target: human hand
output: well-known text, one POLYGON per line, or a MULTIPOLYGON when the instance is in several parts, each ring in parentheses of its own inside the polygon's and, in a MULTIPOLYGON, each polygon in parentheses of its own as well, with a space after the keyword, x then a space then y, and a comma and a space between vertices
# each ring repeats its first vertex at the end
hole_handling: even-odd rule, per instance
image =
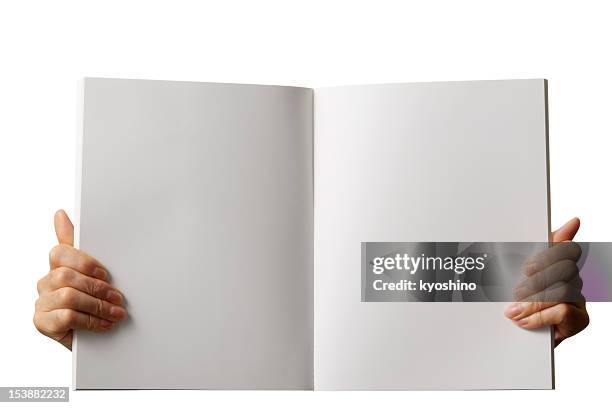
POLYGON ((505 315, 519 326, 525 329, 534 329, 546 326, 554 326, 555 347, 565 339, 578 333, 588 326, 589 320, 585 299, 580 292, 582 284, 576 263, 581 254, 580 247, 571 241, 576 234, 580 226, 579 218, 574 218, 553 233, 553 242, 558 244, 537 255, 535 259, 528 263, 525 272, 526 278, 517 288, 515 294, 519 301, 511 304, 505 309, 505 315))
POLYGON ((123 306, 123 295, 108 282, 109 274, 102 264, 89 255, 73 247, 74 228, 69 218, 62 209, 55 214, 54 221, 55 231, 59 244, 52 248, 49 255, 50 272, 38 281, 37 287, 39 295, 35 305, 34 324, 41 333, 59 342, 69 349, 72 347, 73 329, 83 329, 93 331, 107 331, 113 328, 116 323, 128 316, 123 306))

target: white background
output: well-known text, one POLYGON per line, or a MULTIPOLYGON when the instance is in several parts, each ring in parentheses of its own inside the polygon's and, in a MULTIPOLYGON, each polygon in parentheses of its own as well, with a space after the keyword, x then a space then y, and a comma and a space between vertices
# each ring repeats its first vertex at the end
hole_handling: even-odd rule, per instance
MULTIPOLYGON (((0 2, 0 290, 0 386, 68 386, 71 382, 71 353, 37 333, 31 322, 38 278, 47 272, 47 254, 54 242, 51 218, 55 209, 64 207, 72 216, 74 205, 76 82, 82 76, 95 76, 316 86, 363 83, 544 77, 549 79, 553 226, 576 215, 584 222, 578 240, 612 241, 612 197, 608 181, 612 172, 610 106, 612 62, 610 56, 612 25, 605 1, 420 1, 224 1, 220 2, 150 1, 18 1, 0 2)), ((557 391, 437 392, 236 392, 170 391, 72 392, 71 403, 96 407, 123 402, 226 404, 274 406, 303 405, 445 404, 473 406, 540 404, 569 407, 609 397, 610 340, 612 333, 609 304, 589 304, 592 322, 588 330, 562 344, 556 351, 557 391)))

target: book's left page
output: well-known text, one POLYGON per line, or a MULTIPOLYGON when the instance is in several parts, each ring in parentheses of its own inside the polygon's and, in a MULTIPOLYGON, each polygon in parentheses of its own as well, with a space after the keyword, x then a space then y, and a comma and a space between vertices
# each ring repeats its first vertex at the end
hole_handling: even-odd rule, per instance
POLYGON ((79 389, 311 389, 313 380, 312 252, 313 242, 312 95, 310 89, 269 86, 106 79, 86 79, 82 81, 77 198, 77 242, 80 249, 94 256, 108 268, 113 282, 125 295, 129 318, 107 333, 77 332, 74 348, 74 388, 79 389))

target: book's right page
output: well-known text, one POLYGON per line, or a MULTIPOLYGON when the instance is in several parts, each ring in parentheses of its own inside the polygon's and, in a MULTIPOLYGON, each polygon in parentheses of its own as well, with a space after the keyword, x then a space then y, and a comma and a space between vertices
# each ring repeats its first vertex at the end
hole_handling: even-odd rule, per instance
POLYGON ((550 229, 549 216, 546 80, 512 80, 400 84, 327 88, 315 90, 315 389, 549 389, 553 387, 553 357, 550 330, 528 331, 519 328, 503 316, 504 303, 361 303, 361 242, 413 242, 548 241, 550 229))

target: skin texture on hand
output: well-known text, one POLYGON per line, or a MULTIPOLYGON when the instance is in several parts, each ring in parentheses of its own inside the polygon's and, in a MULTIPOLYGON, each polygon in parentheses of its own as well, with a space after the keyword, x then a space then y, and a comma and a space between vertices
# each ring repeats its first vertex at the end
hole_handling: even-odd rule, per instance
POLYGON ((529 296, 511 304, 505 309, 505 315, 521 328, 528 329, 535 329, 546 326, 553 326, 555 346, 586 328, 589 323, 589 316, 586 309, 586 302, 580 291, 583 286, 575 263, 580 256, 580 247, 571 241, 577 233, 580 226, 579 218, 574 218, 553 233, 553 242, 557 244, 538 256, 527 265, 525 273, 526 278, 515 293, 523 291, 527 288, 532 290, 545 289, 543 298, 531 301, 529 296))
POLYGON ((55 214, 54 223, 58 244, 51 249, 49 256, 50 272, 38 281, 37 287, 39 295, 35 305, 34 324, 41 333, 59 342, 69 349, 72 348, 73 329, 81 329, 95 331, 108 331, 127 316, 127 312, 123 306, 123 294, 109 283, 109 274, 105 267, 98 261, 89 255, 74 248, 74 227, 64 211, 60 210, 55 214))
MULTIPOLYGON (((55 215, 54 222, 58 243, 49 253, 50 272, 38 281, 37 287, 39 295, 35 305, 34 324, 41 333, 59 342, 70 350, 72 346, 73 330, 78 329, 102 332, 111 329, 128 315, 123 305, 123 294, 109 283, 109 274, 105 267, 98 261, 89 255, 74 248, 74 227, 64 211, 60 210, 55 215)), ((554 301, 521 301, 510 304, 504 314, 520 327, 526 329, 534 329, 546 326, 554 326, 555 346, 586 328, 589 322, 585 299, 581 296, 573 302, 554 301)), ((553 242, 558 243, 572 240, 580 227, 579 218, 574 218, 553 233, 553 242)), ((569 246, 563 255, 550 261, 551 264, 568 261, 576 261, 578 257, 569 246)), ((532 271, 528 269, 526 274, 529 279, 545 271, 532 271)), ((575 270, 579 289, 582 284, 575 270)))

